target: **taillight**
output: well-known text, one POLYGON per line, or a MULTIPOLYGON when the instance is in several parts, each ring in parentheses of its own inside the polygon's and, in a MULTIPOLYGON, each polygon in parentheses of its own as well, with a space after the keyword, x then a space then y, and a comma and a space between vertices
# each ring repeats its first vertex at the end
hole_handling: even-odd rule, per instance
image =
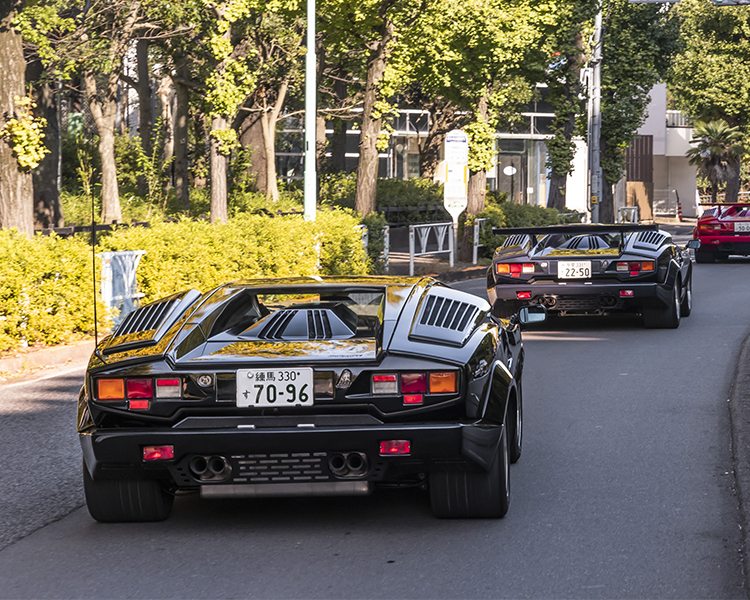
POLYGON ((496 263, 495 269, 497 274, 505 275, 509 274, 513 277, 519 277, 521 273, 530 274, 534 273, 534 263, 496 263))
POLYGON ((496 273, 499 274, 508 274, 510 271, 510 265, 507 263, 497 263, 496 266, 496 273))
POLYGON ((410 405, 418 405, 423 403, 423 394, 406 394, 403 398, 403 403, 410 405))
POLYGON ((150 406, 150 400, 129 400, 128 408, 132 410, 148 410, 150 406))
POLYGON ((632 261, 630 262, 618 262, 616 268, 617 272, 628 272, 632 275, 637 275, 642 272, 654 272, 654 261, 632 261))
POLYGON ((163 446, 147 446, 143 448, 143 460, 148 461, 169 460, 174 459, 174 445, 165 445, 163 446))
POLYGON ((641 271, 645 272, 650 271, 654 271, 654 262, 650 261, 645 261, 641 263, 641 271))
POLYGON ((388 440, 386 441, 381 441, 380 444, 379 452, 381 456, 394 455, 410 455, 410 440, 388 440))
POLYGON ((421 394, 427 392, 427 377, 425 373, 403 373, 401 376, 401 392, 404 394, 421 394))
POLYGON ((622 297, 634 297, 634 290, 620 290, 619 294, 621 298, 622 297))
POLYGON ((430 373, 429 381, 430 393, 434 394, 443 393, 455 393, 457 390, 456 372, 436 372, 434 373, 430 373))
POLYGON ((174 379, 156 379, 156 398, 181 398, 181 381, 178 377, 174 379))
POLYGON ((99 379, 97 382, 97 398, 100 400, 123 400, 125 397, 125 383, 123 379, 99 379))
POLYGON ((381 374, 372 376, 372 394, 389 394, 393 395, 398 394, 398 384, 396 374, 381 374))
POLYGON ((529 291, 518 291, 517 294, 517 299, 530 299, 531 297, 531 292, 529 291))
POLYGON ((153 381, 150 379, 128 379, 126 384, 127 390, 127 399, 148 399, 153 398, 153 381))

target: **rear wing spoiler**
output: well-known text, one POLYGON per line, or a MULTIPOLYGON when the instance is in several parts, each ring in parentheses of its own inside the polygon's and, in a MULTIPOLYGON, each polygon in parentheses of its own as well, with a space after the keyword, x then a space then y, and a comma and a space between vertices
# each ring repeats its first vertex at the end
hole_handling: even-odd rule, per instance
POLYGON ((659 224, 654 223, 649 225, 635 224, 573 224, 518 228, 492 228, 493 235, 502 235, 525 234, 536 236, 555 234, 588 234, 611 233, 622 233, 648 231, 659 231, 659 224))

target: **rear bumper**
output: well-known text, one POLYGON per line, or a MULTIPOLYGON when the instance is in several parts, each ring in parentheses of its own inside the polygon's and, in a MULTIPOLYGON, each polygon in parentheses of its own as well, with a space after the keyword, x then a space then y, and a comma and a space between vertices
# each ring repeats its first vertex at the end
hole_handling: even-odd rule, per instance
POLYGON ((512 314, 524 306, 540 304, 547 306, 549 312, 579 313, 583 314, 595 312, 624 311, 645 307, 664 308, 671 302, 673 290, 668 286, 653 282, 642 283, 630 282, 600 284, 568 283, 563 285, 555 283, 545 284, 499 284, 494 287, 495 303, 495 312, 512 314), (518 300, 518 292, 531 292, 531 299, 518 300), (620 296, 623 291, 632 292, 632 296, 620 296))
POLYGON ((711 253, 724 253, 744 255, 750 255, 750 236, 745 235, 741 236, 703 236, 699 238, 701 245, 699 251, 711 253))
POLYGON ((363 453, 369 468, 358 479, 362 481, 396 481, 405 476, 418 474, 435 468, 488 469, 496 453, 503 426, 454 423, 335 427, 309 429, 291 428, 255 429, 188 429, 90 430, 79 434, 85 463, 93 479, 108 479, 141 477, 173 480, 179 489, 207 484, 189 471, 190 460, 196 456, 225 458, 231 466, 231 475, 222 481, 207 483, 233 485, 247 482, 249 469, 268 469, 270 465, 278 465, 278 476, 268 482, 288 483, 296 481, 296 475, 287 475, 297 468, 300 480, 328 481, 351 480, 351 477, 336 477, 329 468, 328 461, 335 453, 363 453), (174 445, 174 460, 143 462, 143 447, 174 445), (409 440, 411 450, 408 455, 380 456, 380 442, 387 440, 409 440), (321 473, 304 473, 306 464, 315 464, 321 473))

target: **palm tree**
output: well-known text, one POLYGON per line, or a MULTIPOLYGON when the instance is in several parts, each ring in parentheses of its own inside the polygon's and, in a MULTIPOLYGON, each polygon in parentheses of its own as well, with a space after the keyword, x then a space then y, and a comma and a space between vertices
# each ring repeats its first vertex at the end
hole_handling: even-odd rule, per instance
POLYGON ((723 118, 709 122, 699 121, 695 123, 693 139, 689 142, 695 146, 687 151, 690 164, 696 166, 700 175, 706 177, 711 185, 711 194, 712 202, 716 204, 718 187, 720 182, 727 181, 733 172, 738 169, 741 156, 745 153, 745 148, 741 145, 742 135, 738 127, 731 127, 723 118))

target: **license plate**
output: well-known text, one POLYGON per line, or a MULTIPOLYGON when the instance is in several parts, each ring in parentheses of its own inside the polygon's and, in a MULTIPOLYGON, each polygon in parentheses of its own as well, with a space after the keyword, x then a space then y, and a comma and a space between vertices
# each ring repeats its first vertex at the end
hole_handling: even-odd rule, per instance
POLYGON ((738 222, 734 223, 734 231, 737 232, 750 232, 750 222, 738 222))
POLYGON ((565 279, 587 278, 591 277, 591 261, 558 261, 558 278, 565 279))
POLYGON ((238 407, 269 407, 292 406, 311 406, 314 402, 313 368, 289 368, 287 369, 242 369, 237 371, 236 380, 236 403, 238 407))

